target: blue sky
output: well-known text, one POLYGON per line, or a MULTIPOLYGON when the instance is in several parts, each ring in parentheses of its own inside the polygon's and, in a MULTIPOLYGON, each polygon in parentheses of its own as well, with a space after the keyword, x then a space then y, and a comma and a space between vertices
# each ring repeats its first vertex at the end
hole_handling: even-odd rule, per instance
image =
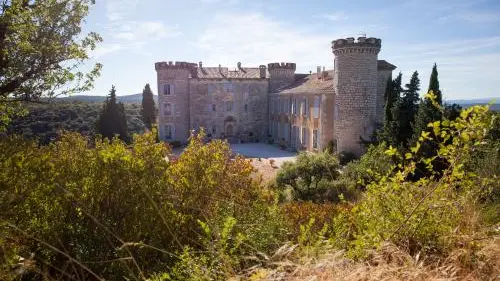
POLYGON ((113 83, 119 95, 140 93, 146 83, 150 83, 156 95, 156 76, 153 64, 158 61, 177 61, 202 62, 207 66, 221 65, 235 68, 238 61, 245 66, 256 66, 273 62, 297 62, 297 72, 307 73, 315 70, 318 65, 333 68, 332 40, 347 37, 357 37, 361 34, 382 39, 382 49, 378 59, 385 59, 398 67, 395 72, 402 71, 405 84, 414 70, 419 71, 423 91, 427 89, 430 71, 434 62, 438 64, 440 83, 446 99, 498 97, 500 85, 500 1, 452 0, 349 1, 277 0, 100 0, 92 7, 84 29, 98 32, 105 40, 92 54, 91 62, 100 62, 105 66, 95 88, 86 94, 106 95, 113 83))

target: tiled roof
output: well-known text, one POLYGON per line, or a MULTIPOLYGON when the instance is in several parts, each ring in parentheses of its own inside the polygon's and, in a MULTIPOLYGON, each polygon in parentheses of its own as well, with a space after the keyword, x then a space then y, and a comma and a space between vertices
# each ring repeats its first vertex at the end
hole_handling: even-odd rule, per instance
POLYGON ((299 94, 308 93, 312 94, 319 93, 332 94, 334 93, 333 84, 333 70, 329 70, 331 71, 326 71, 326 76, 319 78, 317 74, 303 75, 296 75, 296 81, 290 85, 277 90, 276 93, 289 94, 299 94))
POLYGON ((378 60, 378 69, 381 70, 379 69, 386 70, 393 70, 397 68, 397 67, 384 60, 378 60))
MULTIPOLYGON (((205 67, 201 68, 197 68, 197 78, 206 79, 260 79, 260 68, 246 68, 244 67, 240 69, 230 70, 226 67, 205 67)), ((266 71, 266 77, 268 77, 267 70, 266 71)))

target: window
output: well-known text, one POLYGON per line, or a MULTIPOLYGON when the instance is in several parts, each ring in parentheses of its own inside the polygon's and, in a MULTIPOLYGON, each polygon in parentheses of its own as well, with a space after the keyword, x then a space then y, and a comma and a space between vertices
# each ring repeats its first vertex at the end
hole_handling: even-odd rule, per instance
POLYGON ((208 85, 207 93, 210 95, 214 93, 216 88, 215 89, 215 85, 208 85))
POLYGON ((308 136, 307 129, 306 127, 302 127, 302 137, 301 141, 302 145, 303 146, 307 148, 307 142, 308 136))
POLYGON ((217 130, 216 131, 216 127, 214 124, 212 127, 212 134, 216 134, 217 130))
POLYGON ((318 131, 319 130, 315 129, 313 131, 313 147, 314 149, 318 148, 318 131))
POLYGON ((228 82, 224 83, 224 91, 227 92, 231 92, 233 89, 233 84, 231 82, 228 82))
POLYGON ((164 137, 166 140, 170 140, 173 139, 173 135, 174 131, 173 125, 172 125, 169 124, 164 126, 164 137))
POLYGON ((173 90, 173 85, 167 84, 165 84, 163 88, 163 91, 164 95, 171 95, 171 94, 173 90))
POLYGON ((170 103, 166 103, 164 107, 164 116, 173 116, 173 105, 170 103))
POLYGON ((226 104, 226 110, 228 111, 232 111, 233 103, 232 101, 227 101, 226 104))
POLYGON ((297 113, 297 100, 295 97, 292 102, 292 113, 296 115, 297 113))
POLYGON ((244 111, 247 112, 248 112, 248 104, 245 104, 244 107, 244 111))
POLYGON ((215 112, 216 110, 216 104, 212 104, 212 111, 215 112))
POLYGON ((338 104, 335 104, 334 109, 334 120, 338 120, 340 119, 340 115, 339 108, 338 104))
POLYGON ((304 116, 306 116, 307 118, 309 111, 309 104, 308 100, 309 101, 307 97, 305 98, 304 99, 304 113, 303 111, 304 116))
POLYGON ((314 118, 319 118, 320 106, 320 97, 318 96, 314 98, 314 105, 313 112, 314 118))

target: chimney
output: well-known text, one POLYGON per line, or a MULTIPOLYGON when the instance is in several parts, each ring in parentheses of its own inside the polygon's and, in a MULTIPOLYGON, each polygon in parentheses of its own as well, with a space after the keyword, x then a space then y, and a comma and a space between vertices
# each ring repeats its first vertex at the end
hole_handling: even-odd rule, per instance
POLYGON ((241 62, 238 62, 237 65, 238 70, 241 70, 242 69, 242 65, 241 62))
POLYGON ((203 65, 201 61, 199 63, 199 68, 202 69, 203 67, 203 65))
POLYGON ((321 77, 321 66, 317 66, 317 76, 319 80, 321 77))
POLYGON ((259 67, 260 73, 260 77, 261 79, 265 79, 266 77, 266 66, 264 65, 260 65, 259 67))

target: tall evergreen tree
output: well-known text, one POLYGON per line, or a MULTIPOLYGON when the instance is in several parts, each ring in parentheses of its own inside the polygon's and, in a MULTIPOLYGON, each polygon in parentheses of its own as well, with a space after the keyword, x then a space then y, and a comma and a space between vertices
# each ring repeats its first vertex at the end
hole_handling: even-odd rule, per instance
POLYGON ((401 83, 402 85, 402 73, 400 72, 397 77, 393 80, 388 79, 387 84, 385 96, 384 119, 383 128, 381 132, 378 137, 378 141, 384 141, 392 145, 396 145, 396 130, 393 113, 394 107, 398 105, 400 98, 402 90, 401 83))
MULTIPOLYGON (((427 125, 431 122, 437 121, 442 119, 442 114, 441 109, 436 107, 429 98, 425 97, 420 103, 419 108, 415 122, 413 140, 414 141, 418 140, 421 134, 421 132, 427 130, 427 125)), ((430 78, 428 92, 432 92, 435 96, 435 102, 442 108, 442 94, 439 88, 439 84, 437 66, 438 65, 434 64, 430 78)))
POLYGON ((156 115, 155 104, 152 91, 149 84, 146 84, 144 90, 143 88, 142 97, 142 106, 141 113, 142 119, 146 127, 150 130, 152 129, 152 125, 156 122, 156 115))
POLYGON ((413 126, 418 109, 419 94, 420 88, 420 81, 417 70, 412 75, 409 83, 405 85, 405 89, 403 92, 403 96, 393 108, 392 113, 394 122, 393 129, 393 135, 395 139, 395 143, 400 147, 407 148, 410 140, 413 134, 413 126))
POLYGON ((123 141, 128 142, 129 138, 127 127, 127 122, 123 103, 117 103, 116 94, 116 90, 114 86, 111 87, 110 93, 107 99, 104 103, 102 111, 100 114, 96 124, 96 129, 99 134, 106 138, 111 139, 116 135, 123 141))

